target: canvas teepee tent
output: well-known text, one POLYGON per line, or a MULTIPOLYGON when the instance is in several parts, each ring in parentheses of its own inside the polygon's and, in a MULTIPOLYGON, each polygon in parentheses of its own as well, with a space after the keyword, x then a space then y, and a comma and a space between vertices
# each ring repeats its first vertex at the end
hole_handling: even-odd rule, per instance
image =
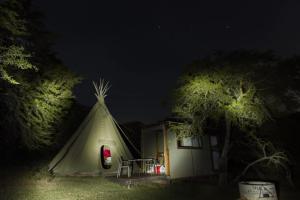
POLYGON ((106 83, 102 79, 98 86, 94 83, 96 91, 97 102, 94 106, 78 129, 65 145, 54 158, 49 165, 49 171, 58 175, 74 175, 78 174, 89 175, 111 175, 117 172, 119 160, 122 156, 123 159, 131 159, 132 156, 123 140, 117 127, 118 125, 108 110, 105 104, 104 99, 109 88, 108 83, 106 83), (109 154, 111 155, 111 166, 109 167, 104 166, 101 150, 104 147, 110 150, 109 154))

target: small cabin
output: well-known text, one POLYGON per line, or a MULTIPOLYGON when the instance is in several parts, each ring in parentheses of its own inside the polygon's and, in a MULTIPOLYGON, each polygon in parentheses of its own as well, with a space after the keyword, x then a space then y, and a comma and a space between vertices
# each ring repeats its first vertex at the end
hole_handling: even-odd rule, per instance
POLYGON ((151 158, 156 160, 160 165, 164 167, 164 171, 165 175, 172 179, 192 177, 208 176, 216 174, 218 171, 218 164, 220 155, 218 145, 219 147, 218 137, 215 135, 207 135, 190 137, 179 139, 176 136, 169 128, 170 122, 164 121, 159 123, 147 126, 142 129, 141 140, 141 153, 143 158, 151 158))

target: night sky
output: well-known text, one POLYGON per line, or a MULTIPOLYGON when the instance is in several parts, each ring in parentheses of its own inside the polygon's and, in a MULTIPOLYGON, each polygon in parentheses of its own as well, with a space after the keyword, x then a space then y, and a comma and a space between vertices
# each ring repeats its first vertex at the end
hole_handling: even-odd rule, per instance
POLYGON ((168 99, 171 91, 174 87, 184 65, 215 50, 254 49, 271 49, 280 54, 287 55, 298 54, 300 49, 300 1, 276 0, 242 0, 232 1, 228 0, 190 1, 144 1, 88 0, 84 1, 64 0, 35 0, 35 6, 47 15, 45 21, 47 29, 59 35, 55 48, 59 56, 70 69, 86 79, 76 88, 75 94, 78 102, 91 107, 96 101, 91 81, 103 77, 113 85, 106 101, 111 112, 119 122, 140 121, 148 123, 160 120, 168 115, 168 108, 161 103, 168 99))

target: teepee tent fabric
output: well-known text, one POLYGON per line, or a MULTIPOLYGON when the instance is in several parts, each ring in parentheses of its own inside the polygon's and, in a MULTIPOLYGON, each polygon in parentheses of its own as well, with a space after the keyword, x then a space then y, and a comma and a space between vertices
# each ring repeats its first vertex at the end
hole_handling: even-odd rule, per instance
POLYGON ((103 175, 111 175, 117 172, 119 161, 121 158, 126 159, 132 159, 132 156, 121 136, 116 125, 117 125, 107 108, 104 101, 108 88, 108 84, 100 80, 100 85, 97 87, 94 83, 96 90, 96 96, 98 100, 83 122, 74 134, 60 151, 54 158, 49 165, 49 170, 55 174, 60 175, 103 175), (107 169, 104 168, 101 162, 101 157, 100 148, 105 145, 109 147, 112 155, 112 164, 111 168, 107 169))

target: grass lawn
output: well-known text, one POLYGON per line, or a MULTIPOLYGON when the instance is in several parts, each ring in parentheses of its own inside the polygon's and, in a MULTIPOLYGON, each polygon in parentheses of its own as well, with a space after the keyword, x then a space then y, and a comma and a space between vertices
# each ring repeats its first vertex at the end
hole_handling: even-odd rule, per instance
MULTIPOLYGON (((104 178, 98 177, 56 177, 54 178, 48 175, 46 171, 26 170, 1 170, 0 193, 0 199, 11 200, 80 200, 92 200, 96 199, 115 200, 136 199, 147 200, 170 199, 174 200, 181 199, 221 200, 234 200, 238 199, 238 195, 237 186, 230 186, 221 188, 211 184, 207 184, 196 182, 176 182, 169 185, 153 184, 143 184, 137 185, 129 189, 125 186, 114 183, 104 178)), ((280 200, 289 200, 298 199, 300 193, 293 190, 287 189, 283 189, 280 200)))
POLYGON ((79 199, 105 199, 109 200, 142 199, 146 200, 161 199, 218 199, 220 193, 224 198, 222 199, 236 199, 236 192, 223 189, 219 189, 214 186, 182 182, 169 185, 149 184, 145 184, 134 186, 129 189, 125 186, 120 185, 99 177, 57 177, 53 179, 44 178, 36 179, 13 181, 12 182, 8 181, 7 184, 3 185, 0 190, 1 195, 1 199, 36 200, 49 200, 60 199, 64 200, 79 199))

